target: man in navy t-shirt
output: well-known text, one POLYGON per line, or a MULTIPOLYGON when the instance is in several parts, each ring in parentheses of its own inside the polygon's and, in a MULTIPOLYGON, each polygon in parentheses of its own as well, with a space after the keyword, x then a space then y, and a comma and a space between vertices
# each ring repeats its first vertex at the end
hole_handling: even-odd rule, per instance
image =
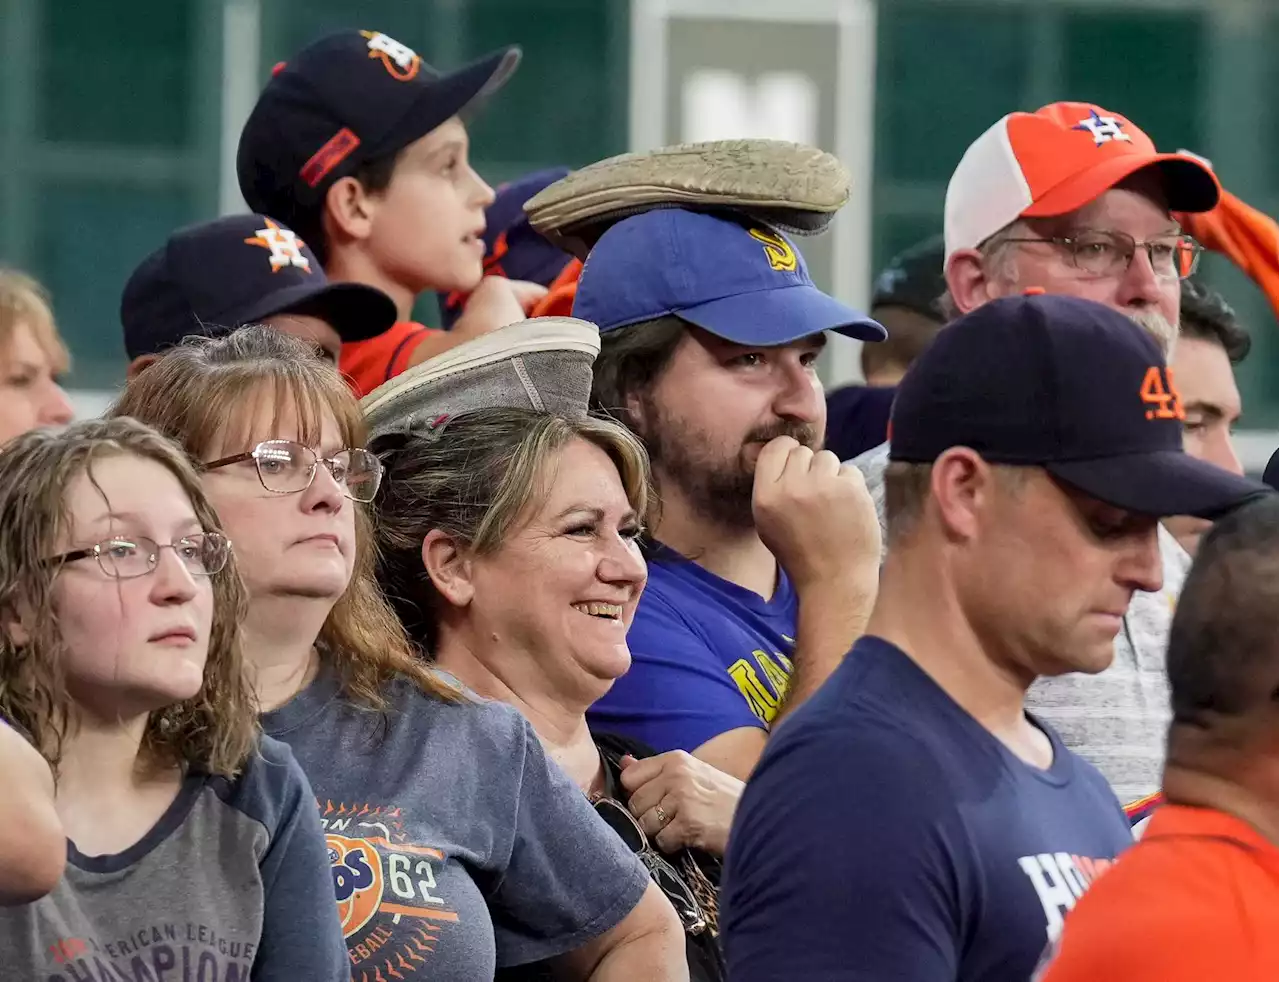
POLYGON ((757 761, 771 722, 819 686, 864 627, 876 584, 880 540, 871 502, 857 473, 821 449, 826 413, 815 363, 830 330, 865 340, 883 340, 881 325, 817 290, 793 244, 779 232, 750 220, 670 208, 631 216, 610 227, 591 249, 578 284, 573 314, 599 325, 602 335, 593 391, 594 406, 621 418, 643 439, 650 453, 662 504, 649 557, 649 582, 628 635, 633 664, 587 717, 593 727, 633 736, 661 751, 682 749, 742 779, 757 761))
POLYGON ((772 738, 743 795, 730 838, 721 908, 727 957, 733 982, 799 982, 834 979, 918 982, 1024 982, 1081 893, 1131 840, 1127 819, 1103 777, 1023 707, 1027 688, 1037 676, 1102 671, 1112 659, 1112 640, 1134 591, 1160 588, 1157 519, 1173 513, 1212 517, 1267 488, 1182 453, 1179 402, 1157 343, 1120 312, 1076 298, 1038 296, 997 299, 952 324, 914 364, 900 385, 891 420, 891 463, 886 474, 889 549, 868 631, 824 685, 772 738))

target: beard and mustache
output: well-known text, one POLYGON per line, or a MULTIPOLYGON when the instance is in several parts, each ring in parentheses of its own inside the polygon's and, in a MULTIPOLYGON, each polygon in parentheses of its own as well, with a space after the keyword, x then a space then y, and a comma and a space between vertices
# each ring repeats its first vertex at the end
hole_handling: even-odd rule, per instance
POLYGON ((735 449, 722 451, 723 441, 694 421, 678 419, 660 411, 650 398, 645 397, 643 425, 636 429, 648 449, 655 475, 661 474, 661 491, 678 490, 696 515, 723 528, 745 531, 755 527, 752 505, 756 457, 747 450, 760 447, 780 436, 788 436, 816 451, 822 448, 824 433, 812 424, 786 419, 751 429, 735 449))
POLYGON ((1125 311, 1126 315, 1136 324, 1150 335, 1157 342, 1165 356, 1166 362, 1172 358, 1173 349, 1179 333, 1179 325, 1175 323, 1170 323, 1161 313, 1151 309, 1125 311))

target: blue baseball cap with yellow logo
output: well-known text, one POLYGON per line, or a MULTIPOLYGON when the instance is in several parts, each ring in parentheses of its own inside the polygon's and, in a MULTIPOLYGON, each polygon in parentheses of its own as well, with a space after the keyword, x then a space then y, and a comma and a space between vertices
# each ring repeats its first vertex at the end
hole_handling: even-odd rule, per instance
POLYGON ((864 341, 884 341, 886 330, 871 318, 823 293, 814 285, 800 252, 781 234, 762 225, 747 224, 730 218, 679 209, 658 209, 624 219, 605 232, 588 255, 578 285, 572 315, 597 325, 602 333, 672 314, 721 338, 744 345, 778 346, 828 329, 864 341))

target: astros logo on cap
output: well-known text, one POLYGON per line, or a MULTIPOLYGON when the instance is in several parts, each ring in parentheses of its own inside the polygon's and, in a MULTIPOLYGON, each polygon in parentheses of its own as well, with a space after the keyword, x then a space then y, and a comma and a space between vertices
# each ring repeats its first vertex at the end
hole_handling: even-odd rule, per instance
POLYGON ((766 257, 772 269, 785 272, 794 272, 798 266, 798 261, 795 251, 789 242, 775 233, 752 228, 748 230, 751 237, 763 244, 766 257))
POLYGON ((381 59, 389 74, 398 81, 408 81, 414 78, 418 72, 421 62, 420 57, 409 47, 380 32, 363 31, 359 33, 368 40, 369 57, 381 59))
POLYGON ((301 269, 308 274, 312 272, 308 258, 301 253, 301 249, 305 244, 293 231, 282 227, 270 219, 266 219, 266 227, 256 230, 256 236, 244 239, 244 243, 268 249, 270 253, 270 263, 273 274, 286 267, 293 266, 301 269))
POLYGON ((1110 141, 1132 142, 1129 135, 1123 131, 1123 122, 1115 117, 1110 115, 1102 116, 1095 109, 1090 111, 1090 115, 1084 119, 1080 120, 1072 129, 1088 131, 1092 136, 1096 146, 1100 146, 1110 141))

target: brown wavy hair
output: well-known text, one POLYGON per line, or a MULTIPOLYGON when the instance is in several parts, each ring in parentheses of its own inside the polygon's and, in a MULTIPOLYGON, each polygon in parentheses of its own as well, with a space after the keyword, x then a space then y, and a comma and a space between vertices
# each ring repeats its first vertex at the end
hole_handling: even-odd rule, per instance
POLYGON ((437 611, 440 599, 422 562, 422 542, 432 529, 439 529, 476 555, 491 555, 499 550, 520 521, 544 500, 555 472, 550 468, 557 454, 574 439, 582 439, 602 449, 617 467, 628 501, 643 522, 653 500, 648 457, 643 445, 625 426, 613 420, 588 416, 569 417, 521 408, 489 408, 462 413, 424 431, 386 435, 376 440, 374 449, 382 454, 388 472, 376 506, 377 536, 381 558, 379 577, 411 635, 429 651, 438 641, 437 611))
MULTIPOLYGON (((9 442, 0 456, 0 621, 0 715, 24 730, 55 772, 76 716, 63 671, 65 654, 53 589, 58 567, 47 562, 72 522, 64 497, 67 487, 97 461, 119 454, 159 463, 177 477, 205 531, 220 531, 216 513, 206 497, 199 477, 181 449, 152 429, 128 418, 80 422, 61 432, 32 431, 9 442), (21 623, 21 640, 13 631, 21 623)), ((258 733, 256 705, 245 678, 238 630, 247 602, 233 555, 223 570, 211 576, 214 610, 203 686, 197 696, 153 712, 146 724, 140 754, 149 763, 162 766, 194 765, 210 773, 235 777, 254 748, 258 733)))
MULTIPOLYGON (((329 412, 336 419, 345 447, 364 447, 368 434, 358 402, 335 367, 317 356, 314 346, 266 327, 248 325, 220 338, 187 338, 130 381, 123 396, 108 414, 137 417, 179 442, 196 461, 206 461, 220 435, 226 446, 249 441, 250 413, 246 411, 265 392, 274 402, 277 421, 288 408, 296 411, 302 441, 312 446, 319 441, 323 418, 329 412)), ((351 582, 326 619, 316 643, 325 656, 333 659, 341 672, 346 695, 359 704, 378 710, 386 708, 383 687, 400 676, 409 679, 425 693, 447 701, 456 701, 460 694, 419 658, 396 615, 379 589, 374 575, 376 556, 368 507, 354 501, 357 549, 351 582)))

